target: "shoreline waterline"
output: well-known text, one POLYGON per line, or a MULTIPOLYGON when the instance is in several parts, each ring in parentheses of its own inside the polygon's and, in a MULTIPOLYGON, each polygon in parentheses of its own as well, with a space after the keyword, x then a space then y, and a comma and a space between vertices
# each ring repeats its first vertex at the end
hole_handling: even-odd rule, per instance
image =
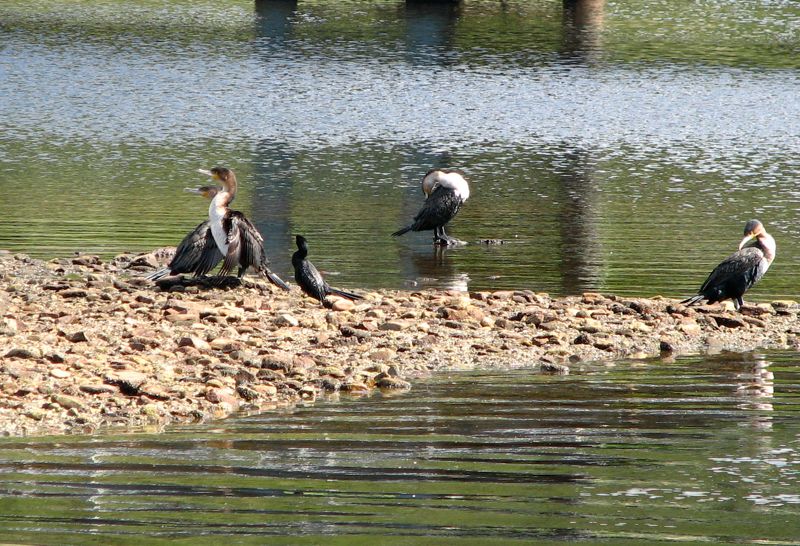
POLYGON ((800 348, 800 304, 787 300, 747 305, 741 314, 722 304, 689 308, 670 298, 633 298, 593 293, 559 298, 527 290, 484 292, 378 290, 364 293, 364 302, 333 301, 333 309, 325 309, 293 287, 289 294, 275 289, 264 280, 248 277, 244 285, 228 289, 176 283, 165 291, 143 278, 158 265, 158 252, 144 255, 122 255, 108 261, 89 255, 43 261, 19 254, 0 254, 0 358, 3 383, 0 393, 0 434, 11 436, 96 432, 215 420, 238 414, 290 406, 337 393, 362 395, 378 390, 412 389, 415 380, 435 372, 499 367, 528 369, 564 375, 582 364, 703 352, 800 348))

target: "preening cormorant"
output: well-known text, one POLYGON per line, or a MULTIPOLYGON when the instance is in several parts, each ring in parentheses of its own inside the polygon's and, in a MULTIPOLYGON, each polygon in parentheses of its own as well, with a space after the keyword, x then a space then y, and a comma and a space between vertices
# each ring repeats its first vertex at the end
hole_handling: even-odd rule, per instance
POLYGON ((463 203, 469 198, 470 192, 468 183, 464 177, 464 173, 458 170, 438 169, 431 169, 422 179, 422 190, 428 196, 421 209, 414 218, 413 223, 391 234, 394 238, 410 231, 434 230, 433 243, 439 245, 448 245, 459 244, 458 240, 449 236, 445 232, 444 227, 458 212, 463 203))
POLYGON ((363 299, 363 296, 353 293, 337 289, 329 286, 315 266, 307 259, 308 251, 307 242, 305 238, 300 235, 296 235, 296 242, 298 249, 292 256, 292 264, 294 268, 295 280, 305 294, 319 301, 323 306, 330 307, 330 304, 326 303, 326 296, 332 294, 352 300, 363 299))
MULTIPOLYGON (((206 220, 201 223, 180 242, 173 258, 167 267, 158 270, 147 276, 148 280, 156 281, 169 275, 192 274, 196 277, 206 276, 224 257, 218 249, 210 230, 210 221, 206 220)), ((212 200, 222 188, 217 186, 203 186, 196 189, 185 188, 186 190, 212 200)))
POLYGON ((744 237, 739 245, 739 250, 724 260, 713 270, 696 295, 680 302, 689 305, 705 300, 710 304, 729 299, 733 300, 735 309, 739 309, 744 303, 742 297, 745 292, 761 279, 770 266, 776 255, 776 244, 774 238, 767 233, 762 223, 757 220, 749 220, 744 229, 744 237))
MULTIPOLYGON (((265 276, 275 285, 285 290, 289 290, 289 286, 269 269, 261 235, 255 227, 241 212, 233 210, 228 207, 235 197, 237 190, 237 181, 233 171, 223 167, 215 167, 209 171, 200 169, 201 173, 210 176, 213 180, 221 183, 222 187, 213 198, 209 207, 209 229, 217 250, 223 257, 223 263, 218 275, 220 279, 230 274, 238 266, 237 276, 241 278, 247 269, 251 267, 265 276)), ((203 258, 209 260, 212 253, 209 249, 203 258)))

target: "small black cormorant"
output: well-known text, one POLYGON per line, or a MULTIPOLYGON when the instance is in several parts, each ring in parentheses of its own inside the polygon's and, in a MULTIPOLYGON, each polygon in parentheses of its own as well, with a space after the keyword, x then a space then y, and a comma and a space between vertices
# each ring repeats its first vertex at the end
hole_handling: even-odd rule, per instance
POLYGON ((744 237, 739 245, 739 250, 724 260, 713 270, 696 295, 680 302, 689 305, 705 300, 710 304, 730 299, 734 302, 735 309, 739 310, 744 304, 742 297, 746 291, 762 278, 770 266, 776 255, 776 244, 774 238, 767 233, 762 223, 757 220, 749 220, 744 229, 744 237))
POLYGON ((263 275, 275 285, 285 290, 289 290, 289 286, 269 269, 263 246, 263 238, 256 228, 241 212, 233 210, 228 207, 235 197, 237 190, 237 181, 234 173, 230 168, 216 167, 210 170, 198 170, 223 185, 216 194, 209 205, 209 215, 210 231, 218 251, 223 255, 223 263, 218 275, 220 279, 230 274, 238 266, 237 275, 240 279, 250 266, 263 275))
POLYGON ((434 230, 433 243, 439 245, 450 245, 459 244, 458 240, 449 236, 445 232, 444 227, 458 212, 463 203, 469 198, 470 192, 468 183, 464 177, 464 173, 458 170, 438 169, 431 169, 422 179, 422 189, 427 197, 423 207, 414 218, 413 223, 393 233, 393 238, 411 231, 434 230))
POLYGON ((308 248, 306 239, 300 235, 296 235, 296 242, 298 249, 292 256, 292 264, 294 268, 295 280, 305 294, 319 301, 323 306, 330 307, 330 303, 326 303, 326 296, 332 294, 352 300, 363 299, 363 296, 331 287, 325 281, 321 274, 317 269, 307 258, 308 252, 308 248))

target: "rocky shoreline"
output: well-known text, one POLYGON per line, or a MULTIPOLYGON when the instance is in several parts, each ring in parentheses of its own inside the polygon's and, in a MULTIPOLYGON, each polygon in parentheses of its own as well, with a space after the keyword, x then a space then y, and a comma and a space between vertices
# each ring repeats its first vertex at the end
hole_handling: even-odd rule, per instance
POLYGON ((469 293, 445 291, 406 292, 381 290, 367 293, 364 302, 335 301, 332 309, 324 309, 294 288, 289 294, 253 277, 235 288, 210 288, 190 283, 154 285, 142 277, 160 264, 164 251, 140 256, 124 255, 107 262, 85 255, 43 262, 23 255, 0 254, 0 435, 86 433, 111 427, 130 428, 223 418, 235 412, 264 410, 343 393, 358 395, 378 389, 408 389, 415 379, 435 371, 497 366, 524 367, 562 375, 582 362, 717 350, 743 351, 758 348, 800 348, 800 305, 790 300, 746 306, 740 315, 721 305, 688 308, 669 298, 624 298, 591 293, 559 299, 525 290, 469 293))

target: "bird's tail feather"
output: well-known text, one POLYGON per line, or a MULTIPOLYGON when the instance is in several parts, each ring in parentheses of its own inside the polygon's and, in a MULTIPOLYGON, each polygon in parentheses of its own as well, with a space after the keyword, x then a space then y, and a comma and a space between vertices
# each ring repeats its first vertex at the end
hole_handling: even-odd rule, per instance
POLYGON ((338 296, 346 298, 352 300, 360 300, 365 298, 363 296, 350 292, 334 288, 330 288, 330 293, 338 296))
POLYGON ((267 268, 263 268, 262 272, 267 279, 273 284, 286 291, 290 291, 290 286, 277 275, 267 268))
POLYGON ((397 237, 402 235, 412 230, 412 226, 407 226, 391 234, 393 238, 394 237, 397 237))
POLYGON ((683 304, 690 306, 701 301, 701 300, 705 299, 705 296, 704 296, 700 294, 693 296, 682 301, 680 302, 683 304))
POLYGON ((166 267, 157 270, 149 274, 145 278, 151 281, 156 281, 166 276, 170 275, 171 271, 168 267, 166 267))

